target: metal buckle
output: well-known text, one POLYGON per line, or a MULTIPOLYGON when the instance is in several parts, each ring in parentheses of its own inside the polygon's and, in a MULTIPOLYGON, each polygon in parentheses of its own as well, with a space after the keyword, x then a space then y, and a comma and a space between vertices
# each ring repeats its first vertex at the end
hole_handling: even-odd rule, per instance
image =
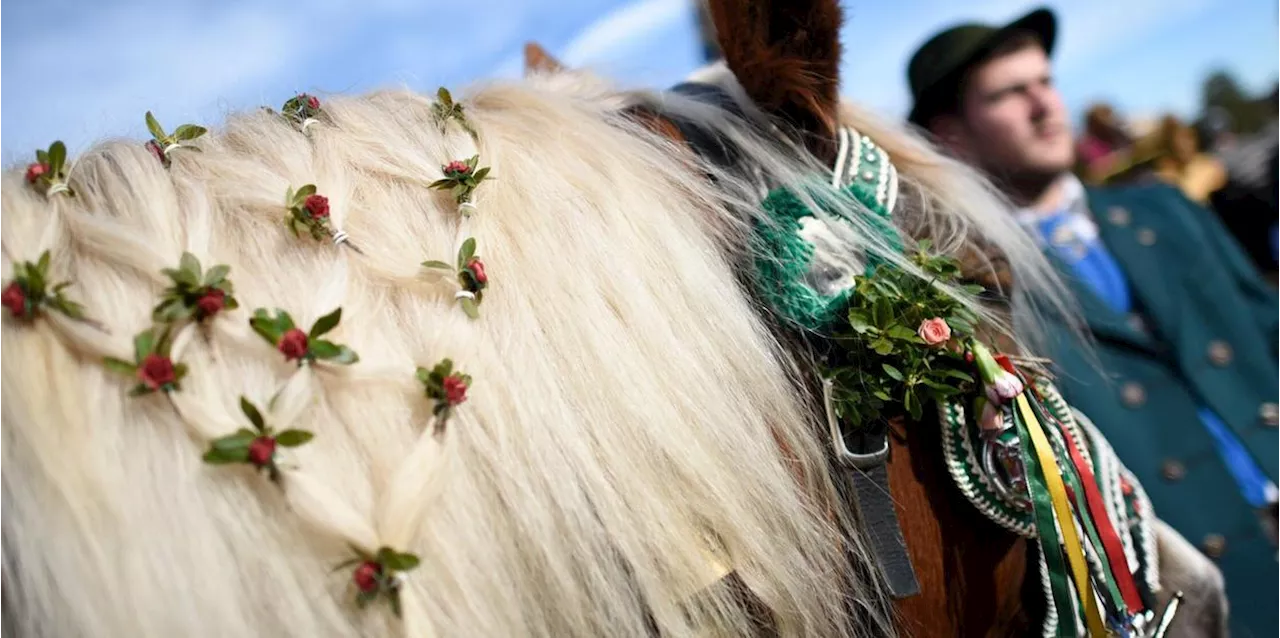
POLYGON ((836 460, 845 465, 862 470, 867 470, 884 464, 889 452, 890 444, 886 434, 882 449, 868 454, 859 454, 853 452, 848 448, 835 413, 833 397, 833 384, 828 378, 822 378, 822 387, 826 416, 836 460))

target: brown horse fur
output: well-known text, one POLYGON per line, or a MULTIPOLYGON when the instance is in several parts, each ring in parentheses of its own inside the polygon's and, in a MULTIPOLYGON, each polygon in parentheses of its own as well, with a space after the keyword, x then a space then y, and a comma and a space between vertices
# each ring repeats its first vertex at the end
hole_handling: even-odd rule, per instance
POLYGON ((790 126, 816 158, 828 164, 834 163, 837 150, 836 140, 840 46, 839 33, 842 23, 842 12, 837 0, 765 0, 757 2, 736 2, 729 0, 710 0, 707 5, 725 61, 757 106, 790 126))

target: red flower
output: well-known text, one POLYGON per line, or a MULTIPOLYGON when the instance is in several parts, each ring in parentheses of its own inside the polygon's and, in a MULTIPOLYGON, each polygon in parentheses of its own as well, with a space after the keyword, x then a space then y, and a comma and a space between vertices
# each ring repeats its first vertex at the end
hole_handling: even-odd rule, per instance
POLYGON ((311 195, 306 198, 304 202, 304 207, 313 219, 322 219, 329 217, 329 205, 327 197, 320 195, 311 195))
POLYGON ((249 447, 248 456, 249 461, 253 464, 260 467, 268 465, 273 457, 277 445, 274 438, 263 436, 253 440, 249 447))
POLYGON ((146 149, 158 160, 163 163, 165 160, 165 154, 163 149, 157 141, 151 140, 145 144, 146 149))
POLYGON ((308 338, 305 332, 297 328, 293 328, 285 332, 278 343, 278 349, 285 355, 287 360, 301 359, 308 351, 308 338))
POLYGON ((147 355, 139 366, 137 372, 139 380, 151 390, 158 390, 176 381, 175 367, 170 358, 153 353, 147 355))
POLYGON ((476 282, 482 286, 487 284, 487 276, 483 262, 478 257, 474 257, 469 261, 467 262, 466 267, 471 273, 476 282))
POLYGON ((378 588, 378 581, 382 571, 382 567, 377 563, 370 561, 365 561, 356 568, 353 575, 353 580, 359 590, 366 593, 374 591, 378 588))
POLYGON ((198 311, 201 317, 211 317, 221 311, 225 306, 225 291, 215 288, 204 294, 197 300, 196 305, 198 311))
POLYGON ((49 166, 42 163, 33 163, 28 166, 26 173, 26 180, 30 183, 34 183, 42 176, 49 171, 49 166))
POLYGON ((468 387, 464 380, 460 377, 456 375, 450 375, 443 380, 443 386, 447 403, 452 406, 460 404, 466 400, 466 394, 468 387))
POLYGON ((26 317, 26 294, 17 281, 12 281, 4 290, 0 297, 0 304, 9 309, 15 317, 26 317))
POLYGON ((452 178, 464 177, 469 175, 473 169, 465 162, 461 161, 452 161, 442 168, 442 169, 446 176, 452 178))
POLYGON ((317 97, 304 94, 306 104, 309 108, 313 110, 317 110, 320 106, 320 102, 317 97))

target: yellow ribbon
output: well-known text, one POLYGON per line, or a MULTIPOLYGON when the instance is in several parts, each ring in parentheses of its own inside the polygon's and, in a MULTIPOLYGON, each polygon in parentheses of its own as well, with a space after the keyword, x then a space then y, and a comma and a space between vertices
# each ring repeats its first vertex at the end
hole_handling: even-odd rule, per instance
POLYGON ((1069 564, 1077 591, 1084 603, 1089 636, 1104 638, 1108 635, 1099 610, 1075 522, 1070 509, 1064 484, 1054 455, 1047 438, 1029 405, 1023 393, 1016 398, 1018 409, 1029 431, 1033 446, 1042 469, 1058 523, 1061 530, 1069 564))

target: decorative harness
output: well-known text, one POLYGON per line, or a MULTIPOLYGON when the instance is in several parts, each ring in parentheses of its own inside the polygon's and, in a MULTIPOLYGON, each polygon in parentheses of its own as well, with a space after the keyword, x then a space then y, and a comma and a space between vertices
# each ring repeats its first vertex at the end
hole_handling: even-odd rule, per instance
MULTIPOLYGON (((1151 506, 1140 485, 1088 419, 1068 406, 1048 378, 1023 376, 1005 357, 994 355, 974 339, 967 354, 976 362, 990 405, 980 393, 971 411, 960 395, 936 401, 947 471, 966 498, 989 519, 1012 532, 1037 542, 1040 576, 1047 605, 1042 634, 1047 637, 1111 636, 1162 637, 1178 608, 1179 592, 1156 621, 1154 592, 1160 591, 1151 506)), ((793 191, 766 187, 762 207, 768 218, 756 225, 754 282, 757 294, 783 322, 828 338, 845 317, 855 294, 856 276, 831 265, 841 260, 825 258, 823 236, 831 232, 828 224, 853 221, 831 213, 820 219, 793 191)), ((833 394, 838 381, 824 374, 822 389, 837 476, 856 502, 891 594, 899 599, 918 594, 920 589, 892 502, 886 466, 889 454, 888 428, 885 422, 853 423, 838 416, 833 394)), ((886 151, 852 129, 841 128, 836 165, 826 188, 855 201, 864 212, 859 221, 874 230, 889 248, 904 253, 903 239, 891 222, 899 191, 899 176, 886 151)), ((744 172, 743 157, 724 140, 689 122, 669 117, 697 154, 721 169, 744 172)), ((708 83, 683 83, 669 91, 715 105, 746 121, 743 111, 726 90, 708 83)), ((870 254, 862 256, 868 277, 879 267, 895 268, 870 254)))

